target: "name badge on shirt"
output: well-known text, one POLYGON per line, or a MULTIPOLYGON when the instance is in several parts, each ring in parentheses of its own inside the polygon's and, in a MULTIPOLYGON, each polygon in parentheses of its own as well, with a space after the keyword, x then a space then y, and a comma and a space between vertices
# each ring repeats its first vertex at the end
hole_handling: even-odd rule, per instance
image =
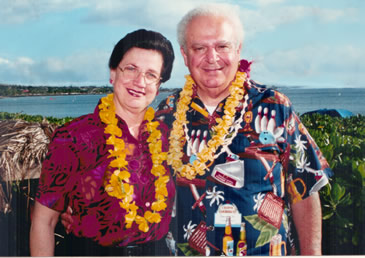
POLYGON ((258 211, 258 216, 262 219, 279 229, 280 229, 282 219, 282 215, 284 210, 284 201, 279 197, 275 195, 271 192, 267 193, 258 211))
POLYGON ((229 186, 233 188, 242 188, 244 185, 244 161, 240 160, 235 160, 237 161, 233 161, 221 164, 216 165, 213 170, 211 175, 214 179, 223 184, 229 186))
POLYGON ((207 240, 206 235, 207 227, 205 222, 203 221, 202 221, 193 232, 190 238, 189 239, 189 246, 191 247, 203 255, 205 255, 207 244, 207 240))
POLYGON ((225 203, 227 204, 223 204, 219 205, 217 212, 215 212, 214 217, 214 226, 217 227, 225 227, 226 225, 226 219, 228 216, 231 217, 231 226, 234 227, 240 228, 242 220, 242 215, 237 208, 238 207, 234 204, 230 203, 225 203))

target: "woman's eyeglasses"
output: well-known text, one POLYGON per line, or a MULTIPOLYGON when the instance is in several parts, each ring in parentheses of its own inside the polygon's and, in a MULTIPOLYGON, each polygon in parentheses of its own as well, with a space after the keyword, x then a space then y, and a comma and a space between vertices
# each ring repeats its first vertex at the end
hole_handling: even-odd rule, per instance
POLYGON ((156 84, 163 78, 159 76, 159 75, 155 73, 150 71, 144 72, 140 71, 140 69, 134 66, 130 65, 126 65, 125 67, 119 67, 119 69, 123 72, 124 78, 131 80, 133 80, 137 78, 142 72, 144 80, 146 84, 147 85, 148 85, 156 83, 156 84))

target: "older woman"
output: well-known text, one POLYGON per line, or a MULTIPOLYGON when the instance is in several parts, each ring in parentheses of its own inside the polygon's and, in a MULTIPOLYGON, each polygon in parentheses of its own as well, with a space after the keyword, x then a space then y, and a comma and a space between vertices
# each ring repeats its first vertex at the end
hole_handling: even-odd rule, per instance
POLYGON ((128 34, 115 46, 109 60, 110 80, 115 93, 102 98, 92 114, 84 115, 57 129, 49 146, 49 151, 43 164, 32 220, 30 239, 31 256, 54 256, 55 243, 54 232, 59 216, 68 206, 72 207, 73 231, 72 240, 67 250, 67 255, 163 255, 168 253, 163 237, 168 231, 175 192, 175 187, 169 170, 166 164, 167 138, 167 127, 154 120, 154 110, 148 107, 157 95, 160 84, 170 78, 174 57, 171 43, 158 32, 139 30, 128 34))

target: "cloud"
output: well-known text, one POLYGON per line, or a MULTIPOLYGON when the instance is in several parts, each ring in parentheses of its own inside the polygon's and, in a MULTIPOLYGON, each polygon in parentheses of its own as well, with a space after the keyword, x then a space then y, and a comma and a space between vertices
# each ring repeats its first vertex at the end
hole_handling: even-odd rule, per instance
POLYGON ((0 65, 5 65, 9 64, 9 60, 4 58, 1 58, 0 56, 0 65))
MULTIPOLYGON (((90 25, 101 24, 107 28, 117 28, 124 32, 135 28, 144 27, 162 32, 174 43, 176 58, 172 79, 165 84, 169 87, 181 87, 183 77, 187 72, 182 60, 177 46, 175 32, 178 21, 191 8, 201 3, 213 2, 207 0, 196 1, 192 0, 175 1, 165 0, 132 1, 108 0, 91 0, 87 1, 77 0, 48 0, 26 1, 0 0, 0 24, 19 24, 34 20, 41 20, 45 14, 67 11, 79 8, 84 8, 79 21, 90 25)), ((315 84, 320 81, 331 81, 335 80, 346 85, 358 84, 365 79, 363 73, 365 56, 362 48, 349 45, 340 48, 319 45, 296 48, 294 44, 290 49, 273 51, 268 52, 265 56, 254 56, 255 62, 252 77, 266 83, 287 83, 294 85, 301 81, 315 84)), ((27 57, 9 58, 10 54, 3 53, 0 59, 0 77, 4 83, 21 83, 63 85, 61 84, 92 84, 104 85, 108 83, 108 78, 107 60, 110 53, 91 49, 85 49, 81 52, 71 52, 65 57, 47 57, 40 60, 34 60, 27 57)), ((249 42, 255 52, 262 51, 255 44, 256 36, 269 32, 279 32, 280 27, 287 24, 295 24, 308 18, 310 22, 321 23, 351 22, 358 18, 360 12, 350 6, 345 8, 321 8, 313 6, 294 5, 292 1, 276 0, 241 0, 241 15, 249 42)), ((232 0, 233 5, 239 3, 232 0)), ((221 0, 215 2, 230 2, 221 0)), ((303 5, 307 1, 300 1, 303 5)))
MULTIPOLYGON (((20 24, 39 19, 44 15, 50 13, 68 11, 81 8, 85 8, 90 11, 82 21, 86 22, 103 23, 115 25, 133 25, 135 26, 149 24, 153 26, 156 24, 160 26, 169 26, 171 21, 175 21, 181 17, 184 13, 197 4, 201 3, 212 2, 207 0, 186 0, 182 1, 156 0, 137 0, 133 1, 105 0, 101 1, 97 0, 90 0, 86 1, 80 0, 48 0, 26 1, 0 0, 0 17, 2 17, 0 24, 20 24)), ((222 2, 218 0, 217 2, 222 2)))
POLYGON ((0 24, 20 24, 39 19, 46 14, 56 12, 70 11, 76 9, 83 8, 88 10, 86 16, 81 19, 81 22, 92 23, 106 24, 118 26, 128 26, 139 27, 148 25, 151 27, 166 29, 175 31, 176 25, 180 18, 190 9, 200 4, 216 2, 219 3, 227 3, 238 4, 233 0, 217 0, 213 1, 209 0, 185 0, 181 1, 159 0, 137 0, 133 1, 105 0, 101 1, 97 0, 90 0, 86 1, 78 0, 48 0, 26 1, 0 0, 0 17, 2 17, 0 24))
POLYGON ((287 0, 255 0, 255 1, 257 5, 262 7, 271 5, 276 4, 280 4, 286 1, 287 0))
POLYGON ((344 85, 351 87, 364 87, 363 83, 365 76, 361 71, 365 71, 365 64, 363 61, 365 57, 365 49, 349 45, 338 47, 334 47, 315 45, 317 46, 308 46, 301 48, 285 50, 279 50, 257 58, 254 63, 254 68, 252 72, 252 78, 267 84, 299 85, 324 85, 336 87, 344 85), (332 81, 337 85, 327 85, 332 81))
MULTIPOLYGON (((141 27, 151 26, 150 27, 173 33, 180 18, 189 10, 195 6, 204 3, 219 2, 237 4, 237 1, 229 1, 217 0, 213 1, 205 0, 185 0, 181 1, 159 0, 139 0, 131 1, 107 0, 90 0, 86 1, 78 0, 55 0, 51 1, 47 0, 26 1, 0 0, 0 17, 2 17, 0 24, 24 23, 33 20, 39 19, 47 13, 67 11, 80 8, 85 8, 89 10, 85 17, 82 18, 81 22, 106 24, 118 26, 141 27)), ((322 8, 311 6, 289 5, 290 2, 282 0, 247 0, 241 2, 241 15, 243 23, 247 26, 247 34, 252 36, 258 33, 273 30, 281 25, 295 22, 307 17, 315 17, 318 21, 327 22, 333 22, 342 18, 348 19, 358 16, 358 11, 353 8, 344 8, 340 9, 322 8)))
POLYGON ((55 12, 66 11, 78 8, 85 7, 86 5, 85 1, 79 0, 53 0, 51 1, 47 0, 27 1, 5 0, 0 0, 0 18, 0 24, 18 24, 25 23, 30 21, 39 19, 43 15, 51 12, 55 12))
POLYGON ((103 23, 117 26, 148 27, 151 29, 157 29, 165 32, 175 33, 177 23, 186 12, 198 4, 209 2, 208 0, 202 0, 198 1, 194 0, 174 1, 164 0, 151 0, 145 1, 137 0, 132 2, 128 2, 113 0, 107 0, 105 1, 97 1, 95 6, 90 6, 91 11, 88 14, 83 20, 83 22, 103 23))
POLYGON ((334 9, 332 8, 322 8, 314 6, 303 6, 299 5, 295 6, 284 5, 258 5, 256 9, 240 7, 242 21, 245 26, 246 34, 248 38, 252 38, 256 36, 256 34, 275 30, 279 27, 286 24, 293 24, 307 18, 312 21, 323 23, 328 23, 342 21, 350 22, 356 20, 359 16, 359 11, 353 8, 334 9))
POLYGON ((60 85, 64 86, 73 85, 87 85, 88 83, 91 85, 107 85, 109 76, 107 63, 110 54, 105 52, 88 50, 87 52, 73 54, 63 58, 56 58, 52 57, 38 61, 33 60, 27 57, 23 57, 11 60, 0 58, 0 75, 3 83, 14 84, 49 85, 60 85))

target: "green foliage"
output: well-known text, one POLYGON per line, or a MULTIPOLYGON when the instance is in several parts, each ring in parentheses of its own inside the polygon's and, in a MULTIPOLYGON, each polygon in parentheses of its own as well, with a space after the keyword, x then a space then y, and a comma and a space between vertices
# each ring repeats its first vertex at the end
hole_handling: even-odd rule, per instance
POLYGON ((177 243, 177 247, 183 252, 185 256, 202 256, 201 254, 192 248, 190 247, 188 243, 177 243))
POLYGON ((365 117, 360 115, 344 118, 332 117, 325 115, 314 114, 303 116, 301 119, 304 124, 328 161, 334 175, 330 180, 330 184, 323 188, 320 192, 321 196, 323 223, 323 254, 328 255, 363 254, 364 250, 365 237, 363 235, 365 228, 363 225, 365 221, 365 131, 365 117))
POLYGON ((20 119, 29 122, 36 122, 40 123, 43 122, 47 122, 51 124, 60 125, 61 125, 74 119, 73 117, 57 118, 51 116, 49 117, 44 117, 40 115, 29 115, 21 113, 16 113, 0 112, 0 122, 1 120, 20 119))

